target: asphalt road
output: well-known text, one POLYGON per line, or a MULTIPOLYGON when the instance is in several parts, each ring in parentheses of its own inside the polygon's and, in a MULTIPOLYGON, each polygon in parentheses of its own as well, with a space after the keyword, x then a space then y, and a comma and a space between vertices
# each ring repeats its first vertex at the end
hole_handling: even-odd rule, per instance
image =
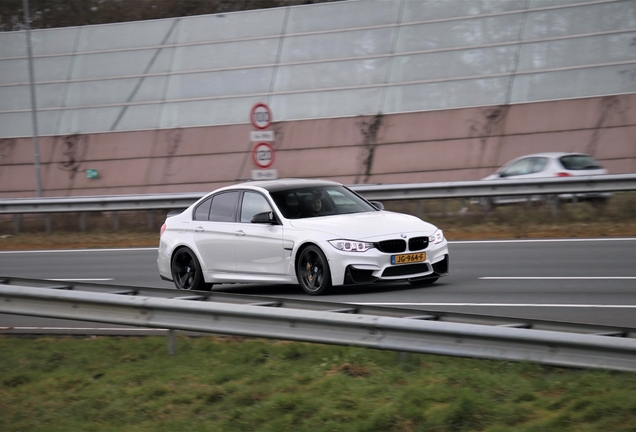
MULTIPOLYGON (((333 302, 358 303, 525 318, 566 321, 636 328, 636 238, 620 239, 484 241, 450 242, 451 275, 426 288, 413 289, 409 284, 374 285, 342 288, 327 296, 315 298, 306 296, 298 286, 217 285, 213 289, 236 293, 322 300, 333 302)), ((120 249, 110 250, 0 252, 0 276, 83 281, 174 289, 172 284, 159 279, 156 264, 156 249, 120 249)), ((38 318, 0 315, 0 328, 14 326, 58 326, 61 320, 46 320, 38 318)))

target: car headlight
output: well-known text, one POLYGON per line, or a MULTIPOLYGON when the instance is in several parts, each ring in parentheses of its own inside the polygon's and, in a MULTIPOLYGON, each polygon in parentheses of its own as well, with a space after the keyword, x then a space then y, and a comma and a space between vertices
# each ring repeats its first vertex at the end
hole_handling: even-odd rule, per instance
POLYGON ((372 243, 367 242, 340 239, 328 241, 332 246, 341 251, 350 252, 364 252, 374 247, 372 243))
POLYGON ((434 234, 429 237, 429 243, 436 244, 441 243, 444 239, 443 231, 441 229, 437 229, 434 234))

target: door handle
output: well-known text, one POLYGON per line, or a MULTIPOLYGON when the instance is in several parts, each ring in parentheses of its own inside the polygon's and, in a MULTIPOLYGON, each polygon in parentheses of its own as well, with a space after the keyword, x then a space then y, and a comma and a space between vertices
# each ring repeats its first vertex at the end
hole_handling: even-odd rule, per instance
POLYGON ((195 230, 193 231, 198 232, 204 232, 204 228, 200 226, 193 229, 195 230))
POLYGON ((240 236, 244 236, 246 235, 244 231, 240 230, 238 231, 237 232, 236 230, 235 235, 240 236))

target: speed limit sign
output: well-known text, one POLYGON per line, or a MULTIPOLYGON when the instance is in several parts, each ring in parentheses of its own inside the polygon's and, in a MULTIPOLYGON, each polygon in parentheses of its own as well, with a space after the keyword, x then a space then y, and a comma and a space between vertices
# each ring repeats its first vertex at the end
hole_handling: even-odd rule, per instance
POLYGON ((264 169, 269 168, 273 164, 274 160, 274 149, 269 143, 265 142, 261 142, 256 144, 255 144, 252 150, 252 157, 254 162, 257 167, 264 169))
POLYGON ((271 125, 273 117, 270 108, 266 104, 262 103, 258 103, 251 109, 250 116, 250 120, 253 126, 258 129, 261 130, 267 129, 271 125))

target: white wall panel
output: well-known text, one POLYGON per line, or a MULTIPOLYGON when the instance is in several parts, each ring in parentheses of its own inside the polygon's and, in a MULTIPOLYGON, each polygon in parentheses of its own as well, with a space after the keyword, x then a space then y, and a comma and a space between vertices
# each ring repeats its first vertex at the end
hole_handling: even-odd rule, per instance
MULTIPOLYGON (((636 1, 554 0, 356 0, 193 17, 32 31, 38 109, 43 120, 42 134, 75 133, 247 123, 249 109, 256 102, 269 102, 277 121, 419 111, 574 98, 636 92, 636 1)), ((28 134, 29 81, 25 32, 0 32, 0 138, 28 134)))
POLYGON ((503 78, 490 78, 409 85, 392 87, 388 89, 385 113, 392 113, 433 110, 490 105, 497 105, 505 103, 509 77, 503 78))
POLYGON ((229 40, 243 38, 255 38, 273 36, 278 36, 282 31, 286 9, 278 8, 225 14, 209 15, 181 18, 178 44, 229 40))
POLYGON ((278 69, 275 92, 286 91, 313 90, 325 88, 332 88, 380 84, 384 83, 390 59, 384 58, 344 61, 282 66, 278 69))

